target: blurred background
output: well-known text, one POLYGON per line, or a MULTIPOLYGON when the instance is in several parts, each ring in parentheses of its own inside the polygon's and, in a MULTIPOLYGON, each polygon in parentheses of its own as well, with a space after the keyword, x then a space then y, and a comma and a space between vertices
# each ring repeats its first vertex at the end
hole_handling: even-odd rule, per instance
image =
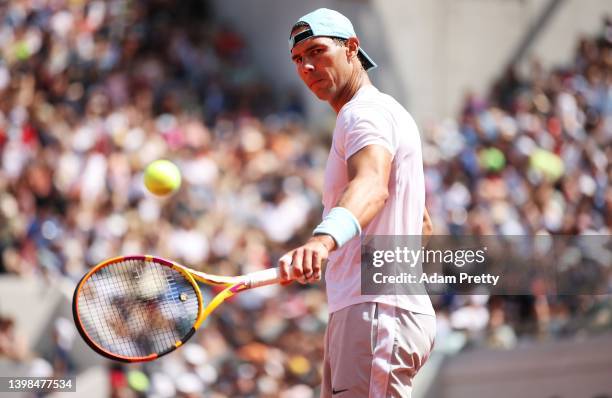
MULTIPOLYGON (((428 206, 437 234, 529 235, 538 234, 611 234, 612 221, 612 5, 609 0, 338 0, 334 1, 226 0, 16 0, 0 2, 0 376, 77 376, 77 392, 51 397, 267 397, 304 398, 318 396, 324 330, 328 318, 323 284, 267 288, 245 293, 224 306, 185 347, 154 363, 126 366, 101 359, 84 345, 73 326, 70 306, 74 285, 89 268, 104 259, 122 254, 153 253, 214 274, 239 274, 275 265, 279 255, 308 236, 320 219, 322 178, 336 115, 303 89, 289 58, 287 40, 290 26, 302 15, 320 6, 335 8, 352 19, 364 47, 380 66, 370 74, 378 88, 395 96, 415 117, 422 131, 428 206), (142 170, 157 158, 169 158, 180 166, 185 181, 179 193, 164 200, 143 191, 142 170)), ((416 380, 415 398, 507 397, 570 398, 612 398, 612 301, 609 295, 546 296, 534 286, 532 294, 520 296, 432 296, 439 317, 436 349, 416 380)))

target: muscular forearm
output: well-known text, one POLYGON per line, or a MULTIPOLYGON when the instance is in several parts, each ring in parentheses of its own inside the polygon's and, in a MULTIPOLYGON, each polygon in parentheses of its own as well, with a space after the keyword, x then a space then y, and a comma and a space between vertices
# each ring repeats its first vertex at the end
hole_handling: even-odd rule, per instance
MULTIPOLYGON (((333 241, 340 246, 359 234, 383 208, 388 196, 388 184, 390 172, 391 158, 390 152, 383 147, 376 145, 370 145, 360 150, 347 160, 348 183, 339 200, 324 218, 321 224, 315 228, 315 235, 321 235, 326 234, 334 238, 333 241)), ((330 250, 336 249, 335 245, 330 250)))
POLYGON ((337 205, 348 209, 358 220, 362 228, 366 227, 370 222, 380 211, 383 207, 389 194, 386 185, 381 181, 379 181, 375 178, 356 178, 351 181, 342 195, 337 205))

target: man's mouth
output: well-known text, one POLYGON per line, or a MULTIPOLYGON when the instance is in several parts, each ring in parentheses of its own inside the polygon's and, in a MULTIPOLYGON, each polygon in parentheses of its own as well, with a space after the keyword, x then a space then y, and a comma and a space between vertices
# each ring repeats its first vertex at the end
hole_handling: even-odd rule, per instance
POLYGON ((324 80, 325 79, 317 79, 313 81, 309 84, 309 87, 312 88, 315 84, 324 80))

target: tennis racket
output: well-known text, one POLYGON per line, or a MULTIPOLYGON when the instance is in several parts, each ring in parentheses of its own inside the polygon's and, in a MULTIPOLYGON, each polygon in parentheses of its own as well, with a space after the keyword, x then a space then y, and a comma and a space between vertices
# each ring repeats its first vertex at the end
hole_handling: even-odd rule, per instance
POLYGON ((154 360, 171 352, 185 343, 202 324, 205 319, 226 299, 242 291, 281 282, 279 268, 272 268, 235 277, 211 275, 193 270, 171 261, 148 255, 133 255, 109 259, 95 266, 80 280, 75 289, 72 306, 74 321, 81 336, 90 347, 98 353, 111 359, 126 362, 142 362, 154 360), (198 283, 226 287, 212 299, 208 306, 204 304, 198 283))

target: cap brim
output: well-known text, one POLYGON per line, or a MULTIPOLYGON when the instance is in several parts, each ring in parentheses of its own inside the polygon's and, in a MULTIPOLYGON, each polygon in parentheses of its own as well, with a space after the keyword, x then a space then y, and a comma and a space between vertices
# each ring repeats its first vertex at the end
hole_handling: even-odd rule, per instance
POLYGON ((368 54, 360 47, 359 49, 359 53, 363 58, 365 61, 364 70, 368 71, 377 67, 378 66, 368 54))

